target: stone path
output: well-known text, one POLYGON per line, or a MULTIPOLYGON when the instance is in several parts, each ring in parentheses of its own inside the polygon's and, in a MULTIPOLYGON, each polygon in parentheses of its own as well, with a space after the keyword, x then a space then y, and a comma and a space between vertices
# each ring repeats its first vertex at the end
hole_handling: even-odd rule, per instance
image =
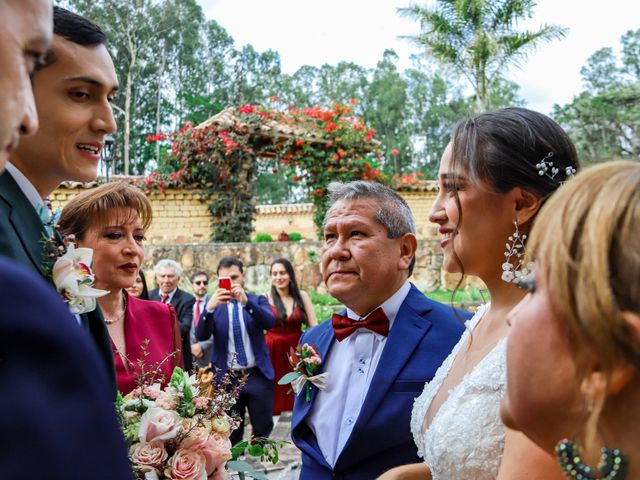
MULTIPOLYGON (((301 458, 300 460, 300 452, 292 443, 290 437, 290 430, 291 412, 283 412, 280 416, 276 417, 274 428, 270 438, 277 440, 285 440, 290 442, 279 450, 279 460, 278 464, 274 465, 270 463, 262 463, 257 459, 253 457, 247 456, 243 459, 249 463, 259 472, 265 473, 269 479, 278 480, 297 480, 299 477, 301 458)), ((245 438, 249 438, 251 429, 248 417, 245 423, 245 438)), ((235 475, 234 479, 239 478, 235 475)))

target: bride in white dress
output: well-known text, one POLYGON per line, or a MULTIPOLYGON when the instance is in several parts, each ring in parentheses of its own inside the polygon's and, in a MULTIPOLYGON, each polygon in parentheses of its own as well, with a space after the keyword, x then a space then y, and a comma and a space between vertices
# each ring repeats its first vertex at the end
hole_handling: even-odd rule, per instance
POLYGON ((446 271, 475 275, 481 278, 489 290, 491 303, 481 307, 467 324, 467 331, 414 403, 411 426, 419 455, 424 458, 424 463, 394 468, 381 476, 379 480, 424 479, 444 480, 527 479, 551 480, 564 478, 552 457, 541 450, 520 433, 506 430, 500 419, 500 401, 505 391, 506 369, 507 314, 526 294, 514 281, 526 272, 523 254, 526 237, 541 205, 577 166, 578 161, 574 146, 564 131, 550 118, 527 109, 511 108, 480 115, 457 125, 442 158, 439 173, 439 192, 429 216, 431 222, 438 224, 444 256, 443 267, 446 271))

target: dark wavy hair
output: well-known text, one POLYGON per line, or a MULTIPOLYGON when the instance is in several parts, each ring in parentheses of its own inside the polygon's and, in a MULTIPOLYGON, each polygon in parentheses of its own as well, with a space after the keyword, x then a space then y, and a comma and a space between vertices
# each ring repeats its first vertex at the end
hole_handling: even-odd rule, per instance
MULTIPOLYGON (((294 301, 294 307, 297 305, 301 311, 303 324, 304 323, 308 325, 308 320, 297 282, 293 267, 290 261, 285 258, 278 258, 272 262, 270 269, 270 273, 274 265, 279 264, 283 265, 290 278, 290 282, 288 287, 289 293, 292 297, 294 301)), ((285 325, 287 321, 287 314, 286 309, 281 299, 276 287, 272 284, 271 290, 271 294, 276 310, 276 319, 280 325, 285 325)))
MULTIPOLYGON (((460 121, 455 127, 452 134, 451 176, 455 178, 455 172, 462 171, 473 181, 484 181, 494 193, 505 194, 515 187, 519 187, 541 197, 543 204, 567 178, 566 172, 567 166, 579 171, 580 165, 574 144, 562 127, 549 117, 536 111, 517 107, 511 107, 480 114, 469 119, 460 121), (538 164, 546 158, 551 161, 559 171, 555 178, 539 174, 538 164)), ((465 274, 464 266, 454 250, 454 256, 462 274, 453 294, 462 284, 465 274)), ((463 222, 463 213, 457 191, 454 191, 459 213, 457 230, 463 222)), ((532 222, 524 227, 526 231, 531 230, 532 222)))
POLYGON ((143 288, 141 294, 139 298, 145 300, 150 300, 147 285, 144 271, 141 268, 138 272, 138 275, 142 282, 143 286, 143 288))

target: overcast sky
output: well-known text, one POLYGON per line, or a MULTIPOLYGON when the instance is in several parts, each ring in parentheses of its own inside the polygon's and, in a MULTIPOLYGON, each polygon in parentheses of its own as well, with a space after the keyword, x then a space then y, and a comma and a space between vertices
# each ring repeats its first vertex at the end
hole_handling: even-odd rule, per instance
MULTIPOLYGON (((400 69, 410 66, 409 56, 421 52, 400 36, 417 34, 418 24, 396 14, 396 8, 410 5, 410 0, 200 0, 207 16, 219 22, 235 40, 237 48, 248 43, 259 51, 271 49, 280 53, 282 68, 285 73, 293 73, 304 64, 318 66, 327 63, 334 65, 341 61, 351 61, 368 68, 374 68, 386 48, 393 48, 400 57, 400 69)), ((544 45, 531 55, 521 67, 512 69, 508 75, 521 86, 521 95, 528 101, 528 107, 546 113, 550 112, 554 103, 566 104, 581 91, 580 69, 592 53, 603 47, 611 47, 619 53, 619 39, 627 30, 640 28, 640 0, 539 0, 533 19, 520 27, 552 23, 570 28, 567 37, 544 45)))

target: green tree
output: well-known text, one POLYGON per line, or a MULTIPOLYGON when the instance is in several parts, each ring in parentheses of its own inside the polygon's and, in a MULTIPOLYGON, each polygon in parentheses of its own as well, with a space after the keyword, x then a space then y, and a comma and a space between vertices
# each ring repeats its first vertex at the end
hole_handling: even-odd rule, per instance
POLYGON ((570 134, 575 143, 581 160, 585 163, 594 163, 619 158, 638 160, 640 156, 640 68, 638 70, 640 49, 640 29, 628 32, 621 38, 622 48, 622 61, 620 65, 611 48, 604 48, 597 51, 587 60, 587 64, 581 69, 585 90, 575 97, 571 103, 562 106, 554 105, 553 116, 570 134))
POLYGON ((420 22, 422 31, 418 36, 410 38, 415 42, 426 47, 427 52, 444 65, 452 66, 456 72, 464 76, 475 91, 476 111, 480 112, 492 107, 490 93, 497 81, 510 65, 517 64, 538 44, 565 36, 566 29, 556 25, 543 25, 536 30, 515 30, 518 21, 531 18, 535 4, 534 0, 437 0, 434 6, 420 6, 416 5, 399 9, 400 14, 410 17, 420 22))
POLYGON ((386 170, 398 175, 402 174, 403 166, 409 163, 411 157, 410 144, 410 133, 407 128, 407 86, 406 82, 398 70, 396 65, 398 58, 397 54, 392 50, 386 50, 373 73, 372 79, 367 91, 365 117, 369 123, 376 131, 377 138, 382 142, 382 151, 387 162, 384 166, 386 170))

